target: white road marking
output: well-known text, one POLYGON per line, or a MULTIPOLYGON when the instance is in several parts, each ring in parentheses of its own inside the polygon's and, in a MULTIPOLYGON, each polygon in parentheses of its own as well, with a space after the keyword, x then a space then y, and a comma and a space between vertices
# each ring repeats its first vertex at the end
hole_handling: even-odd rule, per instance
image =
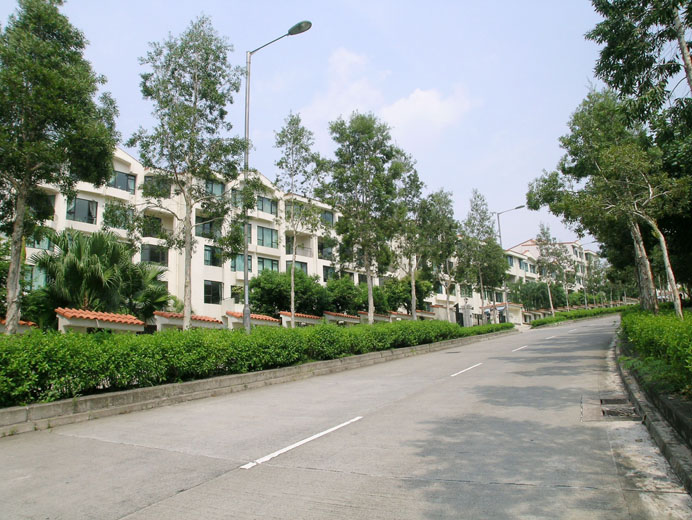
POLYGON ((484 363, 477 363, 477 364, 460 371, 456 373, 451 375, 450 377, 454 377, 465 372, 477 367, 483 364, 484 363))
POLYGON ((282 454, 332 432, 364 418, 361 415, 350 420, 300 441, 256 460, 239 467, 242 469, 250 469, 255 466, 268 461, 282 454))
POLYGON ((558 337, 554 335, 546 338, 547 340, 552 339, 556 337, 558 337))
POLYGON ((576 329, 572 329, 567 332, 573 332, 579 330, 575 328, 576 329))
POLYGON ((515 352, 523 349, 528 347, 528 345, 526 345, 521 347, 520 347, 513 350, 511 351, 514 352, 515 352))

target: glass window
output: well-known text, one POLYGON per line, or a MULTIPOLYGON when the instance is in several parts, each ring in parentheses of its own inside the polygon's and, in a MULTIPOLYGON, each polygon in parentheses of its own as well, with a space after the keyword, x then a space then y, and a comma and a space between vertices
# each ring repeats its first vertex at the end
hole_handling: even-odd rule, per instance
POLYGON ((287 201, 285 204, 285 215, 286 219, 290 219, 293 217, 300 217, 302 213, 303 209, 303 203, 296 201, 287 201))
POLYGON ((234 207, 240 208, 242 205, 242 198, 241 193, 238 189, 234 188, 232 188, 231 193, 231 200, 234 207))
POLYGON ((123 190, 133 194, 135 193, 136 181, 136 176, 131 174, 123 173, 125 172, 114 171, 113 175, 110 181, 109 180, 108 186, 123 190))
POLYGON ((460 288, 461 296, 466 297, 472 297, 472 295, 473 295, 471 286, 467 285, 461 285, 460 288))
POLYGON ((208 245, 204 245, 204 264, 210 266, 214 266, 221 267, 223 262, 222 257, 222 253, 220 248, 208 245))
POLYGON ((220 236, 220 221, 215 219, 216 220, 208 220, 208 217, 200 215, 196 215, 195 235, 198 236, 208 238, 216 238, 220 236))
POLYGON ((83 222, 91 224, 96 224, 97 216, 97 203, 98 202, 84 199, 76 198, 68 201, 66 219, 74 221, 83 222))
POLYGON ((456 286, 455 284, 451 284, 450 287, 450 295, 456 295, 456 286))
MULTIPOLYGON (((304 262, 296 261, 296 270, 301 270, 306 274, 308 274, 308 266, 306 262, 304 262)), ((286 261, 286 271, 290 273, 292 261, 286 261)))
MULTIPOLYGON (((243 255, 239 254, 231 258, 231 271, 236 272, 244 272, 243 255)), ((252 273, 252 255, 248 255, 248 271, 252 273)))
POLYGON ((36 266, 30 265, 24 265, 24 278, 27 290, 32 291, 36 290, 45 286, 46 284, 46 275, 44 271, 40 268, 36 266))
POLYGON ((530 264, 529 266, 530 270, 530 272, 535 274, 536 272, 536 266, 534 264, 530 264))
POLYGON ((266 228, 261 226, 257 226, 257 244, 261 246, 269 247, 274 248, 278 248, 278 231, 274 229, 266 228))
POLYGON ((322 240, 318 240, 318 259, 333 260, 333 247, 326 245, 322 240))
POLYGON ((444 294, 444 290, 442 284, 438 282, 436 286, 436 294, 444 294))
POLYGON ((322 221, 326 224, 333 225, 334 223, 334 217, 333 212, 325 210, 326 211, 323 211, 321 215, 322 221))
POLYGON ((514 257, 510 256, 507 256, 508 265, 511 267, 513 267, 514 263, 514 257))
POLYGON ((157 245, 149 244, 143 244, 141 251, 141 262, 147 262, 168 266, 168 250, 166 247, 157 245))
POLYGON ((224 183, 216 181, 211 180, 207 180, 205 189, 208 194, 216 196, 220 196, 224 194, 225 188, 224 183))
POLYGON ((499 292, 495 292, 495 301, 500 303, 503 302, 503 293, 499 292))
POLYGON ((144 180, 144 185, 146 185, 147 196, 162 198, 170 198, 171 194, 172 183, 169 179, 162 176, 150 175, 145 175, 144 180))
POLYGON ((221 282, 205 280, 204 283, 204 304, 220 304, 223 297, 223 283, 221 282))
POLYGON ((331 266, 323 266, 323 281, 326 282, 335 276, 335 268, 331 266))
POLYGON ((269 270, 275 271, 279 272, 279 261, 275 259, 271 259, 260 257, 256 260, 258 261, 258 271, 269 270))
POLYGON ((162 219, 157 217, 151 216, 144 216, 142 231, 142 237, 157 237, 160 235, 162 228, 162 219))
POLYGON ((263 196, 257 196, 257 209, 264 212, 269 213, 277 217, 278 213, 277 201, 263 196))
POLYGON ((365 274, 359 273, 358 276, 358 284, 367 284, 367 277, 365 274))
POLYGON ((37 240, 33 237, 28 237, 26 240, 26 246, 32 248, 44 250, 48 250, 52 249, 53 244, 51 242, 49 238, 44 236, 39 240, 37 240))

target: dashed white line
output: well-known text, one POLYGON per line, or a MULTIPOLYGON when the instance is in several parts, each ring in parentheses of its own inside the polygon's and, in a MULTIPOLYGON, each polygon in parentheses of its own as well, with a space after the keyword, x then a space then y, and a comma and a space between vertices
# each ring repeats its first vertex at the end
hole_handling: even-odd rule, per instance
POLYGON ((248 463, 240 467, 242 469, 250 469, 255 466, 268 461, 282 454, 332 432, 364 418, 361 415, 348 421, 300 441, 256 460, 248 463))
POLYGON ((515 352, 523 349, 528 347, 528 345, 526 345, 521 347, 520 347, 513 350, 511 351, 514 352, 515 352))
POLYGON ((547 340, 552 339, 556 337, 558 337, 554 335, 546 338, 547 340))
POLYGON ((483 364, 484 363, 477 363, 477 364, 460 371, 451 375, 450 377, 454 377, 470 370, 479 366, 483 364))
POLYGON ((571 332, 570 333, 579 330, 575 328, 576 329, 572 329, 567 332, 571 332))

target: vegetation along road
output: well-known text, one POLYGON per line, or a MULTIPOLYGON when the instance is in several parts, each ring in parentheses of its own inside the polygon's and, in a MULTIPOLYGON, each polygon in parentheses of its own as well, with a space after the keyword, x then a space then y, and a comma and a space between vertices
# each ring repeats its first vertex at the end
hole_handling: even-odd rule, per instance
POLYGON ((651 443, 642 423, 627 417, 604 417, 600 400, 622 396, 609 347, 618 321, 611 316, 516 334, 364 368, 261 389, 0 439, 0 515, 4 518, 134 519, 183 518, 391 519, 458 518, 692 518, 692 502, 651 443))

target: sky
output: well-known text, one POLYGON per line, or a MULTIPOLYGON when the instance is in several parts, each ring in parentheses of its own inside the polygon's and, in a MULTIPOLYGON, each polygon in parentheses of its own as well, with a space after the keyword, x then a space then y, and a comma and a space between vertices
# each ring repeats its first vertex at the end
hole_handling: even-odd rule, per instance
MULTIPOLYGON (((293 1, 245 0, 67 0, 61 10, 89 41, 85 54, 96 72, 108 78, 104 89, 112 93, 120 109, 117 124, 123 143, 140 127, 153 128, 152 106, 140 96, 140 59, 153 43, 181 34, 192 20, 203 14, 209 16, 216 31, 235 47, 229 62, 244 68, 246 53, 286 33, 291 26, 302 20, 312 21, 312 28, 303 34, 287 37, 257 52, 252 58, 250 120, 250 166, 274 180, 279 152, 274 146, 275 135, 290 112, 299 113, 305 126, 315 134, 315 150, 331 158, 334 148, 328 129, 330 120, 347 119, 353 111, 373 113, 390 126, 393 141, 413 157, 427 193, 443 189, 453 193, 456 219, 465 219, 473 189, 479 190, 487 200, 490 211, 498 212, 524 204, 529 183, 544 171, 553 169, 562 155, 558 139, 567 132, 567 122, 591 87, 598 84, 592 74, 599 47, 583 37, 600 19, 588 0, 491 0, 484 2, 465 0, 369 0, 293 1)), ((501 235, 505 249, 537 235, 540 223, 549 225, 553 235, 564 242, 578 237, 546 210, 535 212, 525 208, 501 214, 501 235)), ((244 135, 244 83, 229 112, 234 135, 244 135)), ((15 0, 0 0, 0 24, 18 7, 15 0)), ((581 239, 587 248, 598 248, 589 236, 581 239)), ((138 150, 122 147, 136 157, 138 150)))

